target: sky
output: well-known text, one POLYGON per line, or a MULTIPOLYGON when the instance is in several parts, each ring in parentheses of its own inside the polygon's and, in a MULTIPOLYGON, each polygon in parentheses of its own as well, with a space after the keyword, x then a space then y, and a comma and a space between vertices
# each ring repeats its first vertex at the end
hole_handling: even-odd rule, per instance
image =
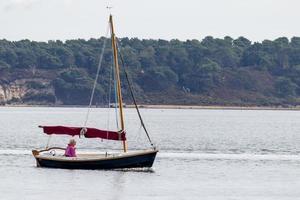
POLYGON ((290 38, 294 36, 300 36, 300 28, 299 24, 300 18, 300 0, 0 0, 0 39, 14 40, 28 39, 38 41, 77 39, 99 38, 106 35, 108 17, 111 11, 114 17, 116 33, 117 37, 136 37, 142 39, 177 39, 181 40, 194 39, 200 40, 207 36, 211 36, 221 38, 228 36, 235 38, 243 36, 253 41, 261 41, 265 39, 274 39, 284 36, 290 38), (110 10, 105 7, 112 6, 110 10))

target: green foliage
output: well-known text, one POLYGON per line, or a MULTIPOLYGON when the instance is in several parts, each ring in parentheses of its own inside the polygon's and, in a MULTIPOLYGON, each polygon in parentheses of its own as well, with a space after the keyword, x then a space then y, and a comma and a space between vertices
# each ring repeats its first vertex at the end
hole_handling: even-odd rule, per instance
POLYGON ((31 66, 33 66, 37 64, 36 56, 35 55, 31 50, 25 49, 18 49, 16 52, 16 53, 18 57, 18 65, 17 63, 16 67, 21 68, 27 68, 31 66))
POLYGON ((297 87, 297 85, 295 84, 289 79, 285 77, 280 77, 276 80, 275 84, 276 92, 278 96, 283 97, 295 96, 297 87))
POLYGON ((177 83, 178 81, 178 77, 176 73, 169 68, 164 66, 157 66, 159 67, 152 68, 143 72, 138 81, 142 87, 145 91, 159 91, 166 90, 177 83))
POLYGON ((56 98, 54 94, 50 93, 26 93, 26 95, 21 99, 25 102, 34 103, 49 103, 54 104, 56 102, 56 98))
POLYGON ((2 62, 6 62, 8 64, 12 66, 16 66, 18 62, 17 63, 18 59, 18 58, 14 50, 10 47, 0 46, 0 59, 2 62))
POLYGON ((54 67, 54 69, 63 67, 63 63, 62 62, 59 58, 59 57, 54 56, 46 52, 42 52, 44 51, 40 52, 40 54, 38 58, 38 66, 41 68, 49 69, 53 69, 54 67))
MULTIPOLYGON (((61 73, 59 77, 54 80, 53 83, 55 90, 56 95, 59 99, 63 99, 65 104, 77 105, 84 104, 88 104, 91 93, 93 86, 93 81, 87 74, 84 70, 76 69, 72 69, 61 73)), ((100 85, 97 85, 94 97, 95 103, 102 102, 103 102, 104 91, 100 85)))
MULTIPOLYGON (((208 36, 201 40, 193 40, 181 41, 176 39, 168 41, 159 39, 159 40, 131 38, 121 38, 118 44, 134 86, 138 91, 139 95, 146 93, 152 93, 164 91, 178 91, 184 90, 196 95, 213 95, 219 87, 228 90, 235 90, 244 94, 248 92, 260 91, 264 96, 265 92, 259 90, 260 86, 256 81, 256 72, 263 74, 268 79, 266 83, 271 87, 266 89, 268 94, 275 98, 296 97, 300 94, 300 37, 287 38, 283 37, 273 40, 267 40, 253 43, 243 36, 236 39, 227 36, 222 39, 208 36)), ((28 87, 37 90, 43 90, 47 88, 54 88, 56 98, 66 104, 88 104, 99 60, 100 51, 105 39, 103 38, 86 40, 80 39, 76 40, 39 42, 24 40, 13 42, 5 40, 0 40, 0 70, 2 77, 6 77, 5 81, 12 81, 22 77, 41 76, 51 79, 51 84, 46 87, 35 82, 28 83, 28 87)), ((101 78, 96 88, 95 101, 100 103, 107 95, 108 91, 110 68, 112 64, 112 57, 110 47, 110 39, 108 39, 103 58, 100 74, 101 78)), ((128 98, 128 86, 123 85, 124 97, 128 98)), ((123 84, 125 83, 122 68, 121 70, 123 84)), ((265 102, 266 97, 262 96, 260 101, 265 102)))
POLYGON ((236 47, 241 48, 239 49, 244 50, 250 47, 251 45, 251 41, 243 37, 239 37, 239 38, 233 41, 233 45, 236 47))
POLYGON ((39 82, 35 81, 30 81, 26 83, 28 88, 35 89, 43 89, 47 87, 43 84, 39 82))
POLYGON ((8 70, 10 67, 10 65, 5 62, 0 60, 0 71, 8 70))
POLYGON ((240 90, 244 89, 248 91, 252 91, 256 89, 257 85, 256 80, 252 77, 250 72, 242 69, 232 72, 233 78, 229 80, 229 84, 230 88, 240 90))
POLYGON ((215 62, 210 60, 211 59, 205 59, 204 61, 200 63, 195 66, 191 73, 186 74, 183 78, 183 84, 185 88, 189 88, 192 92, 199 93, 206 93, 214 87, 217 86, 220 81, 220 77, 219 74, 221 69, 219 65, 215 62))

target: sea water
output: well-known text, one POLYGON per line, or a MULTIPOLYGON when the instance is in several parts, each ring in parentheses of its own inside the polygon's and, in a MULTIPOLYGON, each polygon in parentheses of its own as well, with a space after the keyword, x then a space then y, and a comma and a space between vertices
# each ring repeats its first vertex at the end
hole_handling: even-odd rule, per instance
MULTIPOLYGON (((140 109, 153 141, 160 151, 151 170, 72 170, 37 168, 31 150, 37 148, 44 148, 48 142, 54 146, 66 146, 70 137, 66 136, 55 136, 50 138, 42 132, 38 125, 60 125, 83 126, 86 118, 87 108, 40 108, 20 107, 16 108, 2 107, 0 111, 0 200, 51 200, 55 199, 90 200, 107 199, 105 200, 182 199, 192 200, 197 199, 221 200, 226 199, 258 200, 265 199, 273 200, 300 199, 300 111, 250 110, 210 110, 160 109, 140 109)), ((143 131, 138 118, 134 109, 125 109, 125 118, 129 150, 133 150, 151 147, 143 131)), ((121 142, 109 141, 98 139, 82 139, 77 139, 77 151, 92 152, 121 151, 122 146, 121 142)), ((95 108, 88 117, 88 126, 106 129, 117 129, 115 111, 103 108, 95 108)))

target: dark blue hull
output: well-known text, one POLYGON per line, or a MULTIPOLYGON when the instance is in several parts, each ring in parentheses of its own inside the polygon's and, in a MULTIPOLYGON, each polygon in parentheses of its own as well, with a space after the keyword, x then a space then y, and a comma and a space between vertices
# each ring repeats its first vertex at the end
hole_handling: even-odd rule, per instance
POLYGON ((41 157, 36 157, 37 165, 40 167, 54 168, 71 169, 114 169, 131 168, 135 168, 152 167, 154 161, 157 153, 157 151, 151 151, 153 152, 139 153, 141 154, 119 157, 107 159, 83 160, 75 160, 69 161, 63 160, 49 159, 41 157))

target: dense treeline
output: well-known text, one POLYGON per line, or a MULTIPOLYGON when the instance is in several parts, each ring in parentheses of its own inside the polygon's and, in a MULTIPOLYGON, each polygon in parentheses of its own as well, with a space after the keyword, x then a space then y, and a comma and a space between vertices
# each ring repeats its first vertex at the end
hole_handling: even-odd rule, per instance
MULTIPOLYGON (((220 39, 208 36, 201 41, 197 40, 180 41, 176 40, 146 40, 123 38, 119 40, 119 45, 140 103, 204 104, 274 105, 291 104, 297 104, 300 93, 300 37, 294 37, 290 40, 284 37, 279 38, 273 41, 268 40, 253 43, 244 37, 234 39, 227 37, 220 39)), ((22 73, 32 72, 32 78, 38 78, 42 77, 50 80, 50 84, 46 85, 37 81, 32 81, 26 86, 43 91, 47 88, 54 88, 53 93, 45 92, 33 95, 27 93, 23 99, 44 100, 54 103, 58 101, 65 104, 84 104, 88 102, 99 59, 100 52, 104 42, 105 38, 100 39, 59 41, 39 42, 25 40, 14 42, 0 39, 0 84, 4 82, 8 83, 22 78, 22 73)), ((107 47, 104 54, 100 80, 96 90, 96 102, 106 102, 109 89, 112 60, 109 40, 107 47)), ((129 103, 127 86, 123 85, 126 99, 129 103)))

